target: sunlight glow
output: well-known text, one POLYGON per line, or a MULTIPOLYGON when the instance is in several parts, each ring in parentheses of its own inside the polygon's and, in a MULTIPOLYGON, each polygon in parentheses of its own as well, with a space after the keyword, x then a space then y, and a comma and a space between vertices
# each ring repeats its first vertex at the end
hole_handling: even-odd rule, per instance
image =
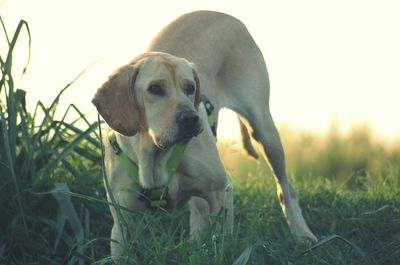
MULTIPOLYGON (((63 101, 66 106, 72 102, 94 117, 94 109, 90 102, 95 91, 115 68, 129 61, 144 50, 150 40, 167 23, 183 13, 200 9, 218 10, 236 16, 246 24, 262 51, 266 60, 271 82, 271 107, 275 123, 325 132, 334 118, 344 128, 350 128, 356 123, 368 122, 378 134, 390 137, 400 136, 400 123, 398 123, 400 90, 400 37, 398 33, 400 1, 318 1, 314 0, 296 1, 180 1, 176 0, 156 1, 89 1, 13 0, 3 2, 0 6, 1 15, 10 33, 14 31, 19 20, 24 18, 29 24, 32 36, 32 60, 26 75, 20 83, 27 92, 31 107, 40 99, 47 103, 67 84, 88 65, 98 60, 65 96, 63 101)), ((221 136, 238 137, 238 129, 231 129, 236 123, 236 117, 223 113, 221 136)), ((20 46, 20 65, 14 66, 20 71, 26 57, 25 47, 20 46)), ((3 39, 0 43, 4 48, 3 39)))

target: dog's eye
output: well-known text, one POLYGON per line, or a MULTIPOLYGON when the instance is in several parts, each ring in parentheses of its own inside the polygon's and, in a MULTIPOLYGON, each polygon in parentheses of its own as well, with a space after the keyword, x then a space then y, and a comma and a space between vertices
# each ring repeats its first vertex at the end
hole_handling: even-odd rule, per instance
POLYGON ((162 96, 166 93, 165 92, 161 85, 159 84, 151 84, 148 88, 148 92, 154 95, 161 96, 162 96))
POLYGON ((193 95, 195 91, 195 86, 193 84, 189 84, 187 85, 186 85, 185 89, 185 93, 188 95, 193 95))

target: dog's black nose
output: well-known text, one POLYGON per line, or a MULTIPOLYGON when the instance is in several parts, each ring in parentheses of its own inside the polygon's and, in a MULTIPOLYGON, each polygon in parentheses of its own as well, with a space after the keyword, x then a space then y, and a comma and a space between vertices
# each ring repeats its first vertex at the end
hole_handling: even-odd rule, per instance
POLYGON ((179 128, 178 139, 183 140, 187 140, 199 134, 201 130, 202 126, 201 125, 200 119, 197 113, 193 111, 184 111, 180 113, 179 113, 176 119, 177 119, 177 123, 179 128))
POLYGON ((184 111, 179 114, 177 118, 178 125, 184 128, 188 128, 195 127, 197 124, 199 120, 199 116, 193 111, 184 111))

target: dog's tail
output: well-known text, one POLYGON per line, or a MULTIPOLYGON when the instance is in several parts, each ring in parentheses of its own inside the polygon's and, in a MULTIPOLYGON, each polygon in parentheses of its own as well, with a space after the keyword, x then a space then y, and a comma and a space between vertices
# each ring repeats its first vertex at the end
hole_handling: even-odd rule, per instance
POLYGON ((257 160, 258 160, 259 156, 251 141, 251 137, 250 135, 247 127, 241 118, 238 115, 238 119, 240 127, 241 134, 242 146, 245 150, 247 154, 257 160))

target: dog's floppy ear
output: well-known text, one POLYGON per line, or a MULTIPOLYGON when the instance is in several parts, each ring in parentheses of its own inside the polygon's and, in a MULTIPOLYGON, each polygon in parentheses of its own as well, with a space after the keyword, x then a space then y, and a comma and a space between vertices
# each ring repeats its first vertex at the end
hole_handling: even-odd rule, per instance
POLYGON ((196 88, 194 103, 196 109, 198 109, 198 107, 200 103, 200 82, 199 78, 195 65, 192 63, 190 63, 190 65, 192 69, 195 82, 196 88))
POLYGON ((138 73, 138 67, 133 65, 126 65, 116 70, 102 86, 97 91, 92 101, 100 114, 112 129, 126 136, 132 136, 136 134, 139 129, 140 116, 139 111, 134 94, 134 85, 136 77, 138 73))

